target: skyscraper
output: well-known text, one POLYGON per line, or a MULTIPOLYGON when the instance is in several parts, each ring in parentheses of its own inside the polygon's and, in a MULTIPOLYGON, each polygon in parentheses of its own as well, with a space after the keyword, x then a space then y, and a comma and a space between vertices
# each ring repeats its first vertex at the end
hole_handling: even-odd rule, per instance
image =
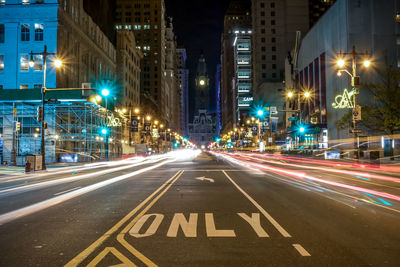
POLYGON ((221 115, 222 131, 232 129, 234 124, 237 120, 236 116, 237 98, 234 80, 236 75, 235 70, 234 41, 236 36, 235 32, 239 31, 240 33, 243 31, 248 32, 251 28, 250 1, 244 0, 239 1, 232 1, 229 6, 224 18, 224 30, 221 39, 221 105, 220 103, 221 115))

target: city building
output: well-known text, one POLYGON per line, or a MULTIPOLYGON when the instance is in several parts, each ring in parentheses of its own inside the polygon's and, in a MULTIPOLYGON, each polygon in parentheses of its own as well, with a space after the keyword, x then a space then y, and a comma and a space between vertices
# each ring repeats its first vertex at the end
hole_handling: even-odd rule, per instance
POLYGON ((250 1, 231 1, 224 17, 224 29, 221 38, 221 102, 220 106, 221 112, 221 121, 222 131, 228 131, 234 128, 237 121, 237 91, 235 82, 236 76, 235 48, 237 41, 234 45, 236 34, 245 31, 246 35, 251 30, 250 1))
MULTIPOLYGON (((113 45, 100 29, 85 12, 81 1, 54 0, 32 1, 7 0, 0 5, 0 89, 0 102, 1 106, 0 119, 2 120, 0 149, 3 162, 24 162, 25 155, 42 153, 40 139, 41 125, 38 107, 42 105, 41 91, 44 86, 49 89, 59 88, 84 88, 84 90, 77 90, 46 93, 45 121, 48 125, 45 132, 46 162, 68 160, 84 160, 104 158, 105 138, 100 133, 101 127, 107 127, 106 119, 114 122, 108 133, 117 137, 122 123, 120 119, 115 123, 115 117, 102 107, 106 105, 107 99, 98 99, 98 104, 88 101, 94 91, 89 89, 104 86, 111 89, 107 107, 115 106, 112 88, 115 84, 116 62, 116 51, 113 45), (64 67, 57 69, 53 66, 54 56, 47 57, 46 71, 44 76, 44 58, 45 47, 47 52, 56 54, 64 61, 64 67)), ((121 153, 120 144, 110 142, 110 155, 121 153)))
POLYGON ((133 32, 129 30, 122 29, 117 31, 117 71, 119 82, 121 88, 117 98, 119 107, 123 107, 132 112, 132 109, 140 106, 140 63, 143 56, 141 50, 137 49, 135 39, 133 32))
POLYGON ((216 108, 217 106, 216 116, 217 130, 217 134, 219 137, 222 128, 221 119, 222 114, 221 113, 221 64, 217 64, 216 73, 216 83, 217 99, 217 103, 216 108))
POLYGON ((182 106, 181 105, 181 91, 179 87, 177 73, 177 54, 176 50, 177 48, 176 38, 173 29, 172 18, 168 18, 169 20, 165 33, 165 49, 166 47, 165 56, 165 82, 166 108, 167 112, 166 117, 167 126, 175 130, 180 130, 180 118, 182 106))
POLYGON ((177 72, 178 84, 180 91, 181 99, 181 103, 180 105, 181 109, 181 113, 180 117, 181 121, 180 123, 181 127, 181 132, 185 137, 188 133, 189 113, 189 71, 186 67, 187 56, 185 48, 179 48, 175 51, 177 51, 177 72))
POLYGON ((141 50, 143 54, 141 73, 141 108, 144 113, 150 113, 162 121, 169 125, 170 121, 170 113, 167 95, 170 93, 166 91, 166 71, 165 66, 166 54, 165 30, 166 32, 165 17, 165 5, 163 0, 117 0, 116 18, 115 27, 133 30, 135 36, 137 48, 141 50))
MULTIPOLYGON (((253 62, 253 95, 255 105, 259 106, 276 107, 277 110, 282 110, 284 107, 283 91, 284 87, 285 59, 288 52, 294 47, 296 36, 296 31, 300 31, 302 34, 307 32, 309 28, 309 0, 298 0, 294 1, 290 0, 252 0, 251 14, 252 18, 252 40, 253 52, 252 56, 253 62)), ((280 111, 275 119, 279 117, 280 129, 284 126, 284 115, 280 111)))
MULTIPOLYGON (((324 15, 301 40, 297 53, 292 54, 287 60, 287 83, 292 80, 292 86, 288 85, 287 90, 308 88, 311 93, 311 99, 302 103, 300 107, 304 124, 308 124, 309 131, 306 140, 310 146, 324 148, 340 144, 334 148, 341 150, 346 146, 353 147, 353 141, 347 142, 342 140, 353 140, 354 134, 350 132, 351 128, 339 129, 336 124, 351 108, 350 106, 338 106, 336 101, 346 95, 346 90, 351 90, 351 77, 345 73, 339 77, 337 73, 338 69, 336 63, 341 53, 351 53, 354 46, 356 52, 363 54, 356 57, 357 65, 357 74, 362 84, 380 80, 375 69, 383 66, 387 63, 399 67, 400 58, 399 39, 400 29, 398 24, 395 20, 396 11, 392 7, 400 5, 398 0, 377 1, 337 0, 324 15), (362 62, 366 58, 373 59, 374 68, 363 68, 362 62), (368 17, 368 24, 364 19, 368 17)), ((357 103, 361 105, 368 105, 373 103, 373 96, 366 90, 361 89, 357 97, 357 103)), ((357 143, 361 143, 359 138, 371 137, 381 134, 367 129, 363 129, 358 135, 357 143)), ((291 141, 295 143, 297 136, 295 127, 296 123, 288 122, 291 141)), ((286 108, 291 109, 298 109, 299 105, 288 101, 286 108)), ((348 55, 346 68, 351 68, 351 55, 348 55)))

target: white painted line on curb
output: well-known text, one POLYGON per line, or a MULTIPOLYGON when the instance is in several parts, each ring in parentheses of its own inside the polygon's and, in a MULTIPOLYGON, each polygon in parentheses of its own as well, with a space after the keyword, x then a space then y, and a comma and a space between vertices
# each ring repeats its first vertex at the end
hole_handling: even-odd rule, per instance
POLYGON ((298 251, 301 256, 310 256, 312 255, 299 244, 293 244, 293 247, 298 251))
POLYGON ((254 206, 260 211, 275 228, 285 237, 291 237, 291 236, 275 219, 262 207, 252 198, 241 188, 237 185, 229 175, 224 171, 222 171, 225 175, 234 185, 243 195, 247 197, 254 206))

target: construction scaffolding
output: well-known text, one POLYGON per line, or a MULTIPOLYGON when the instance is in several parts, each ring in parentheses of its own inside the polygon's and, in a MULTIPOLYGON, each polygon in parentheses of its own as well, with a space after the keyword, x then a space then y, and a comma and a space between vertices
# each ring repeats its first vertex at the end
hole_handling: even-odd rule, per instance
MULTIPOLYGON (((106 140, 109 144, 108 149, 110 159, 122 157, 123 130, 126 126, 127 120, 120 116, 100 106, 82 99, 78 100, 64 100, 46 104, 45 111, 45 121, 47 125, 45 132, 46 162, 78 162, 93 161, 105 159, 106 151, 106 140), (101 133, 101 128, 107 128, 107 136, 101 133)), ((27 101, 0 101, 0 143, 1 163, 6 164, 17 162, 18 165, 23 165, 25 161, 25 156, 31 154, 41 154, 40 147, 40 130, 41 124, 38 118, 38 108, 42 102, 35 100, 27 101)))

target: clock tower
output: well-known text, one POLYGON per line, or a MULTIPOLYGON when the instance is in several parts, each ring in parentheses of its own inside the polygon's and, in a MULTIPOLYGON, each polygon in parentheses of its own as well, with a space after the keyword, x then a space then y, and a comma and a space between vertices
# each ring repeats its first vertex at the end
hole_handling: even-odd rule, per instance
POLYGON ((209 81, 205 59, 203 54, 201 54, 198 62, 195 83, 196 83, 195 104, 195 113, 199 111, 200 110, 204 110, 208 111, 209 109, 209 81))

